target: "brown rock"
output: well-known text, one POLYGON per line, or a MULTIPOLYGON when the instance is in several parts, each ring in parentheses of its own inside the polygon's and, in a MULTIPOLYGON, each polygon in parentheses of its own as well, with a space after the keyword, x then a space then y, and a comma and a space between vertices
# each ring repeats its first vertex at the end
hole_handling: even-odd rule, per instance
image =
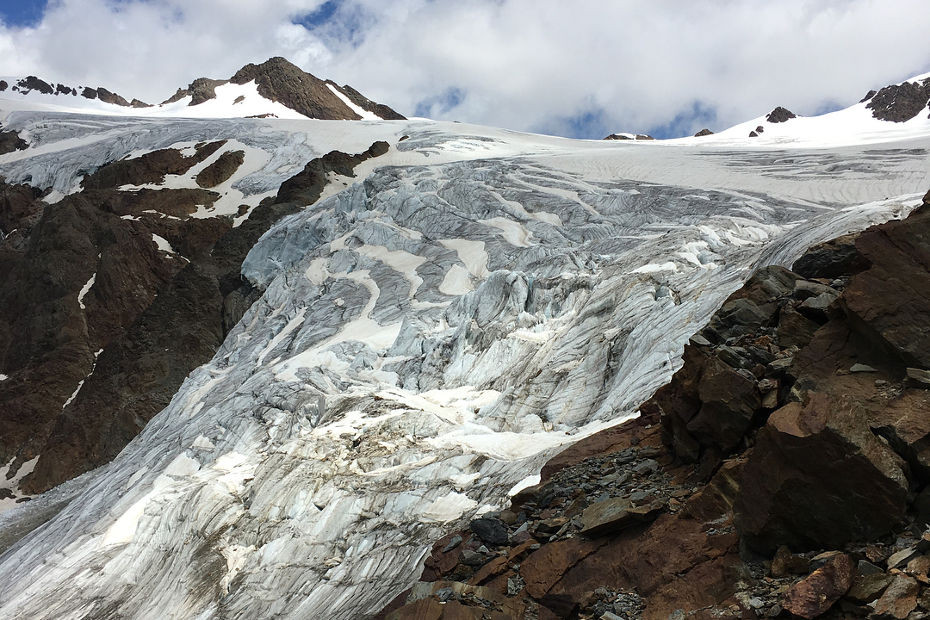
POLYGON ((695 135, 694 133, 694 137, 702 137, 710 135, 713 135, 714 132, 706 128, 699 130, 695 135))
POLYGON ((809 569, 809 562, 807 558, 799 555, 792 554, 789 548, 783 545, 779 547, 772 561, 770 569, 770 574, 774 577, 782 577, 793 574, 806 574, 809 569))
POLYGON ((664 502, 658 501, 642 506, 633 506, 628 499, 620 498, 614 498, 595 503, 585 509, 582 515, 583 526, 582 533, 588 536, 599 536, 620 531, 626 528, 652 521, 661 513, 665 506, 664 502))
POLYGON ((873 344, 877 353, 883 353, 904 366, 919 368, 930 368, 930 296, 926 293, 930 288, 930 209, 924 208, 916 211, 905 220, 888 222, 880 227, 874 227, 862 233, 856 241, 856 248, 871 264, 870 268, 854 276, 845 290, 842 302, 852 328, 868 342, 873 344))
POLYGON ((742 469, 741 492, 735 507, 738 527, 751 547, 768 552, 785 543, 795 549, 837 548, 851 540, 868 540, 887 533, 903 519, 908 483, 903 471, 901 459, 873 434, 862 411, 848 403, 817 393, 811 393, 806 403, 791 403, 772 413, 767 423, 757 434, 757 442, 742 469))
POLYGON ((881 617, 894 618, 898 620, 904 620, 917 606, 917 598, 919 591, 919 585, 916 580, 905 575, 900 574, 895 576, 893 580, 884 593, 873 605, 876 616, 881 617))
POLYGON ((850 599, 858 603, 867 604, 877 599, 892 581, 893 577, 885 572, 866 575, 859 575, 855 578, 851 587, 846 596, 850 599))
POLYGON ((854 565, 851 557, 845 554, 841 554, 832 558, 823 566, 792 586, 785 595, 782 605, 785 610, 797 616, 810 619, 820 616, 832 607, 850 588, 854 574, 854 565))

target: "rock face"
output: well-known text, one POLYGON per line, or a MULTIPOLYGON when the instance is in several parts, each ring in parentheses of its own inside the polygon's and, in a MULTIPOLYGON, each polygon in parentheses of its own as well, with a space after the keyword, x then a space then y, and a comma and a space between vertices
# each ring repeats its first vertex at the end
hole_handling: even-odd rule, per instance
MULTIPOLYGON (((227 218, 190 218, 198 208, 209 208, 219 195, 202 189, 119 190, 124 186, 160 185, 167 175, 183 175, 225 146, 225 140, 198 144, 193 154, 185 155, 176 149, 163 149, 104 165, 83 180, 84 190, 47 209, 31 188, 4 186, 0 226, 4 235, 0 265, 6 284, 0 291, 3 321, 0 330, 0 365, 11 378, 0 383, 0 461, 16 459, 12 471, 41 453, 32 473, 19 484, 26 493, 39 492, 110 460, 171 397, 187 374, 210 357, 256 296, 238 277, 243 258, 261 234, 280 218, 317 199, 331 172, 350 177, 356 164, 388 149, 385 142, 358 156, 335 152, 309 162, 314 182, 301 182, 301 191, 263 202, 238 228, 227 218), (152 240, 156 237, 167 240, 172 251, 166 252, 152 240), (16 309, 33 308, 28 314, 16 309)), ((215 187, 230 178, 243 162, 242 150, 226 150, 194 178, 199 187, 215 187)))
MULTIPOLYGON (((450 535, 436 544, 415 592, 437 579, 485 585, 487 598, 467 604, 476 618, 495 596, 520 599, 534 617, 705 617, 906 618, 915 610, 930 611, 930 547, 930 530, 915 541, 930 519, 913 517, 914 491, 929 483, 922 445, 930 435, 925 419, 929 402, 925 390, 908 387, 901 364, 889 348, 907 356, 907 343, 872 340, 868 320, 930 330, 930 320, 913 301, 862 319, 846 310, 849 299, 876 301, 888 291, 864 275, 897 266, 897 280, 910 278, 921 291, 928 268, 922 260, 930 227, 930 194, 910 217, 816 246, 796 262, 808 278, 775 266, 761 270, 728 300, 685 350, 684 364, 670 383, 642 406, 643 417, 582 440, 546 464, 541 484, 518 493, 507 510, 507 536, 476 555, 474 534, 450 535), (804 332, 786 347, 786 319, 813 315, 815 331, 788 324, 804 332), (833 290, 827 313, 812 315, 802 304, 833 290), (853 358, 876 363, 875 373, 849 373, 853 358), (906 239, 912 260, 906 268, 897 253, 906 239), (740 547, 764 554, 739 553, 740 547), (821 279, 818 267, 831 275, 821 279)), ((404 593, 391 604, 389 618, 419 618, 422 600, 404 593)))
POLYGON ((908 82, 898 85, 889 85, 879 90, 870 97, 866 107, 872 110, 873 117, 882 120, 894 122, 905 122, 928 110, 928 101, 930 101, 930 77, 920 82, 908 82))
POLYGON ((704 128, 697 132, 694 136, 695 137, 701 137, 709 135, 713 135, 714 132, 706 128, 704 128))

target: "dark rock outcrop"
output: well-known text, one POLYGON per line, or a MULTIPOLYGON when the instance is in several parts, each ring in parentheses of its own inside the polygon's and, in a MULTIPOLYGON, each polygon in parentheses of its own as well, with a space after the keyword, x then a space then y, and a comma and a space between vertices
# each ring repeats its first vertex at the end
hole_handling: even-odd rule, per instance
POLYGON ((706 128, 703 128, 695 134, 694 133, 694 137, 702 137, 710 135, 713 135, 714 132, 706 128))
POLYGON ((0 125, 0 155, 18 150, 23 150, 28 148, 28 143, 22 139, 16 131, 2 131, 2 125, 0 125))
POLYGON ((19 80, 13 88, 13 90, 26 94, 34 90, 44 94, 52 94, 56 91, 51 85, 35 76, 29 76, 19 80))
POLYGON ((930 77, 920 82, 908 82, 898 85, 889 85, 877 91, 870 99, 866 107, 871 110, 874 118, 894 122, 905 122, 915 117, 923 110, 927 109, 930 98, 930 77))
POLYGON ((784 107, 778 106, 766 116, 766 121, 772 123, 778 123, 785 122, 797 116, 794 113, 784 107))
POLYGON ((195 179, 198 186, 205 188, 212 188, 228 180, 244 162, 244 152, 240 150, 234 151, 226 151, 214 162, 205 168, 197 175, 195 179))

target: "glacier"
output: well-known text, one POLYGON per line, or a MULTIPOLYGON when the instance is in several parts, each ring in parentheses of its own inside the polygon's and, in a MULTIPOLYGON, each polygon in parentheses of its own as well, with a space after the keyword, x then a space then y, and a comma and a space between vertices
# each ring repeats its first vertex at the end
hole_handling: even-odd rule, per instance
POLYGON ((362 163, 355 179, 333 179, 323 199, 280 221, 250 250, 241 274, 262 292, 210 362, 190 374, 169 405, 111 462, 0 516, 0 615, 7 617, 229 617, 356 618, 371 615, 415 581, 432 541, 475 515, 503 507, 513 489, 526 482, 558 448, 637 414, 637 407, 678 369, 683 344, 758 265, 788 264, 813 243, 908 213, 930 185, 930 132, 921 127, 880 143, 843 136, 809 142, 777 136, 754 142, 735 137, 632 144, 569 140, 469 125, 420 120, 390 122, 128 119, 22 110, 9 114, 3 124, 27 132, 34 148, 0 157, 0 173, 11 182, 30 181, 63 195, 76 190, 81 171, 109 160, 199 140, 227 138, 263 153, 229 188, 245 199, 268 194, 312 157, 335 148, 354 153, 383 138, 393 145, 387 155, 362 163))

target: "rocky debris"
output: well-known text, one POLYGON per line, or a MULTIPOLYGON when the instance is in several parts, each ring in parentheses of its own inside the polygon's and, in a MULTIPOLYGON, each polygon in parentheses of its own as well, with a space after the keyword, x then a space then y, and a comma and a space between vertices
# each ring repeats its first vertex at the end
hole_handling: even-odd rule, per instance
POLYGON ((796 616, 809 619, 819 617, 832 607, 851 587, 854 574, 854 566, 851 557, 845 554, 838 554, 830 559, 822 566, 800 581, 795 584, 786 592, 782 606, 784 610, 796 616))
POLYGON ((748 137, 752 138, 754 137, 758 137, 758 133, 757 132, 753 130, 748 134, 748 137))
POLYGON ((4 80, 0 80, 0 92, 2 92, 6 91, 9 86, 9 84, 4 80))
MULTIPOLYGON (((190 371, 207 361, 258 295, 240 277, 241 262, 257 240, 275 221, 318 199, 331 170, 350 177, 356 164, 388 149, 382 143, 355 157, 335 152, 308 163, 314 182, 307 182, 304 170, 293 198, 266 199, 235 229, 230 218, 190 218, 198 206, 209 206, 219 195, 203 189, 118 189, 127 185, 161 184, 167 175, 184 174, 222 148, 224 141, 197 144, 188 157, 176 149, 165 149, 106 164, 83 178, 83 191, 67 196, 49 210, 39 198, 41 193, 26 186, 0 186, 0 272, 5 276, 0 295, 0 366, 9 377, 0 383, 0 455, 6 463, 15 458, 11 471, 38 454, 35 470, 20 482, 20 489, 29 493, 42 491, 110 460, 139 432, 145 423, 166 405, 190 371), (153 234, 168 241, 175 253, 163 252, 153 241, 153 234)), ((224 153, 201 173, 204 184, 227 180, 243 155, 224 153)))
MULTIPOLYGON (((923 207, 901 222, 891 222, 814 248, 798 261, 805 275, 774 266, 760 270, 728 300, 685 349, 683 367, 641 409, 641 417, 578 442, 545 464, 540 484, 515 495, 508 510, 487 516, 502 533, 506 526, 509 542, 489 545, 469 531, 438 541, 421 577, 424 583, 446 578, 482 585, 526 604, 527 617, 630 618, 730 617, 915 618, 930 614, 930 502, 930 460, 924 454, 930 427, 924 420, 930 407, 925 388, 910 387, 904 365, 889 366, 887 347, 908 348, 905 342, 888 337, 881 343, 854 335, 874 321, 930 331, 930 317, 918 303, 852 321, 846 310, 850 293, 862 304, 886 290, 856 278, 887 263, 903 270, 896 277, 921 283, 930 209, 923 207), (915 258, 906 269, 895 253, 906 246, 915 258), (802 306, 825 295, 832 301, 822 307, 802 306), (874 373, 849 372, 853 365, 872 366, 874 373)), ((400 597, 394 618, 419 618, 415 602, 400 597)))
MULTIPOLYGON (((282 57, 275 57, 259 65, 249 64, 240 69, 229 81, 236 84, 244 84, 254 80, 257 85, 259 94, 270 100, 278 102, 310 118, 330 120, 356 120, 361 118, 326 86, 326 82, 303 71, 282 57)), ((402 119, 405 118, 392 110, 391 118, 402 119)))
POLYGON ((794 113, 784 107, 778 106, 769 113, 766 117, 766 121, 772 123, 778 123, 785 122, 797 116, 794 113))
POLYGON ((701 137, 711 135, 713 135, 714 132, 706 128, 703 128, 695 134, 694 133, 694 137, 701 137))
POLYGON ((229 179, 243 163, 245 158, 245 151, 237 150, 235 151, 227 151, 221 154, 219 158, 200 172, 195 179, 198 186, 205 188, 213 188, 229 179))
POLYGON ((871 110, 874 118, 881 120, 893 122, 905 122, 915 117, 923 110, 927 109, 930 98, 930 77, 920 82, 908 82, 898 85, 890 85, 881 89, 869 98, 869 103, 865 106, 871 110))

